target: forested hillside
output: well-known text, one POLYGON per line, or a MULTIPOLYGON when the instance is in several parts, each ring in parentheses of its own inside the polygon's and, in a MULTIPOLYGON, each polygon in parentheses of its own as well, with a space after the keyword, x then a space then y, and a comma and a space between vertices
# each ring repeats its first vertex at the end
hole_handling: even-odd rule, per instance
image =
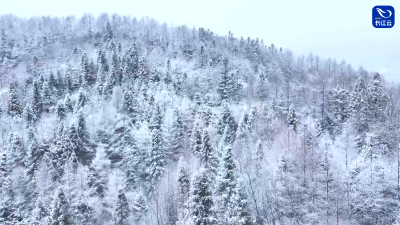
POLYGON ((130 224, 157 225, 354 224, 394 224, 400 215, 399 107, 396 102, 400 94, 399 87, 385 83, 382 75, 330 59, 322 59, 311 54, 306 56, 269 44, 272 40, 216 34, 205 28, 190 28, 186 26, 170 26, 148 18, 138 19, 126 16, 101 14, 98 18, 86 14, 81 17, 52 18, 48 17, 26 18, 4 15, 0 17, 0 113, 0 224, 53 225, 130 224))

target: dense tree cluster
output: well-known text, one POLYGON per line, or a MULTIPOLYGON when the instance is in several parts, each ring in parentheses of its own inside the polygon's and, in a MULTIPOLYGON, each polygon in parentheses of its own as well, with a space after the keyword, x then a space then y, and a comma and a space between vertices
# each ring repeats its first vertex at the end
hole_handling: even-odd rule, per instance
POLYGON ((49 224, 53 225, 92 224, 241 225, 264 224, 400 224, 400 171, 398 87, 386 83, 380 73, 370 73, 361 68, 356 71, 350 65, 312 55, 295 58, 291 52, 273 45, 265 45, 263 40, 233 36, 232 32, 222 37, 205 28, 171 27, 148 18, 137 19, 127 16, 102 14, 97 18, 85 13, 81 18, 69 17, 62 18, 42 17, 23 19, 10 15, 0 16, 0 118, 0 224, 49 224))

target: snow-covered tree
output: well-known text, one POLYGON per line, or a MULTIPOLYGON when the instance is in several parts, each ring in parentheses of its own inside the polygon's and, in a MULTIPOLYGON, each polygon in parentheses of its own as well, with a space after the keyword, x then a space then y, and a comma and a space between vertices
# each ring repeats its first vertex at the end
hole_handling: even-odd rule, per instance
POLYGON ((127 199, 122 189, 120 189, 114 202, 113 209, 113 224, 116 225, 125 225, 129 224, 128 221, 129 216, 130 218, 130 213, 131 213, 127 199))
POLYGON ((190 201, 189 205, 193 224, 198 225, 210 225, 217 224, 217 220, 215 218, 215 214, 213 211, 214 202, 212 193, 211 188, 211 182, 208 176, 210 176, 206 170, 202 170, 194 176, 192 183, 192 187, 190 191, 190 201))
POLYGON ((23 110, 21 105, 17 91, 17 88, 15 82, 12 82, 9 87, 9 96, 7 104, 8 108, 8 112, 10 116, 14 117, 15 116, 20 116, 23 114, 23 110))

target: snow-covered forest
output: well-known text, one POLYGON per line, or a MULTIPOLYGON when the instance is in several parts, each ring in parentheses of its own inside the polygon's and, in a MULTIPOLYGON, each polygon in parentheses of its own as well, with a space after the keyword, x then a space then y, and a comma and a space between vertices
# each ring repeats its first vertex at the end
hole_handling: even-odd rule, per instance
POLYGON ((137 225, 218 225, 355 224, 371 225, 400 223, 400 161, 399 136, 400 114, 398 102, 400 87, 385 81, 383 76, 333 59, 323 59, 311 54, 304 56, 276 46, 256 37, 237 37, 233 34, 216 34, 208 29, 163 24, 153 19, 103 14, 98 17, 86 14, 80 18, 70 17, 59 18, 49 17, 21 18, 11 15, 1 15, 0 20, 0 188, 0 224, 47 225, 137 225))

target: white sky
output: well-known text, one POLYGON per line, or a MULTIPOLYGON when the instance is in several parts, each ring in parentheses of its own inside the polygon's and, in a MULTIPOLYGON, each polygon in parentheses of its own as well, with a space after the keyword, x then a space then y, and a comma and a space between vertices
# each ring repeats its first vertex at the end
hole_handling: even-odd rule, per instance
POLYGON ((332 58, 339 62, 343 60, 352 64, 355 69, 362 65, 367 70, 380 72, 389 80, 400 84, 400 0, 374 0, 320 0, 316 1, 284 0, 279 1, 259 0, 201 0, 197 1, 189 0, 143 0, 139 1, 131 0, 94 1, 90 0, 0 0, 0 14, 11 13, 23 17, 47 15, 56 16, 74 15, 79 17, 86 13, 90 13, 96 16, 103 12, 130 15, 137 17, 148 16, 162 22, 170 24, 210 28, 214 32, 221 35, 226 35, 230 29, 236 37, 247 37, 264 39, 264 43, 268 45, 272 43, 276 46, 290 49, 296 54, 303 54, 307 56, 311 52, 325 59, 332 58), (395 16, 397 21, 394 27, 390 29, 377 29, 372 26, 372 8, 377 5, 392 5, 397 12, 395 16))

